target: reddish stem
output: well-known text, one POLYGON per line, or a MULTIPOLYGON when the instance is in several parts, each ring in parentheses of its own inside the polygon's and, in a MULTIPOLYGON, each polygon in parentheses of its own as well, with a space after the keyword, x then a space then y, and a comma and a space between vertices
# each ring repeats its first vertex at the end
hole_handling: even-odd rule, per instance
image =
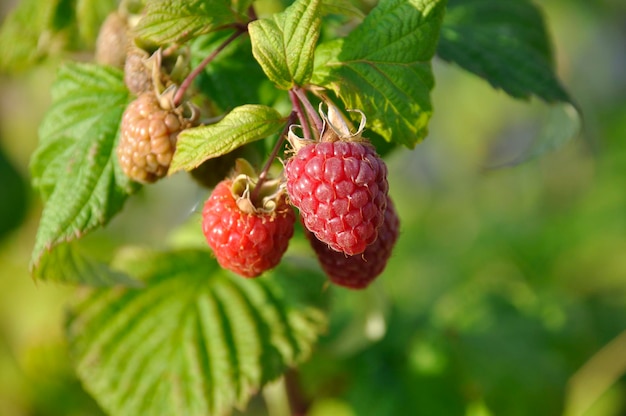
POLYGON ((293 108, 297 115, 305 138, 307 140, 312 140, 311 136, 310 125, 308 121, 310 119, 306 117, 299 100, 296 94, 293 90, 289 90, 289 96, 293 106, 293 108))
POLYGON ((262 186, 266 179, 270 169, 273 162, 277 156, 288 132, 290 127, 296 120, 297 116, 295 111, 292 111, 287 120, 286 124, 277 141, 274 147, 259 176, 255 187, 252 191, 250 198, 254 205, 256 203, 260 190, 262 186))
POLYGON ((298 374, 295 370, 289 370, 285 375, 285 386, 292 414, 292 416, 306 416, 310 407, 311 403, 304 395, 300 386, 298 374))
POLYGON ((247 33, 247 25, 237 25, 236 30, 232 35, 221 44, 197 66, 184 80, 176 92, 173 101, 173 105, 176 107, 180 105, 183 99, 184 95, 195 79, 214 58, 226 47, 244 33, 247 33))
POLYGON ((318 113, 311 103, 306 95, 306 93, 303 89, 299 87, 295 87, 293 90, 299 99, 303 104, 307 112, 307 115, 312 119, 317 131, 321 132, 323 128, 323 123, 318 113))

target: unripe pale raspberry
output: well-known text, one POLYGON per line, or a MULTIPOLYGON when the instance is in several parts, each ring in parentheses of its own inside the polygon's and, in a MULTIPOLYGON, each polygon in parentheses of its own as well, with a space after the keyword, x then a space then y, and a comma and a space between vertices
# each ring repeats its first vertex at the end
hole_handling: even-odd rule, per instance
POLYGON ((119 163, 126 175, 137 182, 152 183, 166 175, 175 150, 176 140, 178 133, 189 126, 189 122, 180 114, 173 110, 167 110, 162 108, 155 93, 151 92, 145 92, 127 106, 122 118, 120 140, 117 150, 119 163))
POLYGON ((312 234, 308 234, 310 242, 323 269, 333 283, 352 289, 361 289, 366 287, 377 277, 382 273, 390 257, 399 233, 399 220, 392 202, 388 198, 386 206, 384 221, 378 231, 378 238, 366 248, 362 254, 350 256, 332 250, 325 244, 321 242, 312 234))
POLYGON ((124 66, 124 81, 129 91, 136 95, 139 95, 146 91, 153 89, 153 84, 151 63, 148 62, 150 55, 142 49, 134 45, 132 45, 127 48, 124 66))
POLYGON ((121 68, 124 66, 126 55, 126 46, 128 42, 127 34, 128 28, 126 19, 116 11, 109 14, 101 26, 96 42, 95 61, 100 64, 109 65, 121 68))
POLYGON ((270 212, 259 211, 255 212, 248 212, 241 208, 233 192, 233 180, 227 179, 218 184, 204 205, 202 226, 204 234, 220 265, 224 268, 246 277, 256 277, 277 265, 288 246, 289 240, 293 235, 295 219, 293 208, 287 203, 283 192, 277 197, 275 208, 270 212))
POLYGON ((383 222, 388 190, 387 169, 385 164, 370 144, 361 140, 359 141, 341 141, 319 142, 306 145, 298 150, 295 156, 287 161, 285 167, 286 187, 291 203, 299 208, 305 227, 320 240, 336 251, 351 255, 361 254, 377 237, 377 230, 383 222))

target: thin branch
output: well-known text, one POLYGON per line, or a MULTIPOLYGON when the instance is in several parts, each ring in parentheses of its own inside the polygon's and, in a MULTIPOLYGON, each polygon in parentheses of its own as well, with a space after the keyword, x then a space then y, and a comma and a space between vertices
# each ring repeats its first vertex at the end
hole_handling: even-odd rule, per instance
POLYGON ((236 31, 227 39, 221 44, 197 66, 184 80, 176 92, 173 101, 174 106, 176 107, 180 105, 183 99, 184 95, 195 79, 214 58, 226 47, 244 33, 247 33, 247 26, 242 25, 237 27, 236 31))
POLYGON ((262 186, 266 179, 272 164, 279 152, 286 137, 290 127, 296 120, 297 116, 295 111, 292 111, 287 120, 286 124, 277 141, 274 147, 259 176, 255 187, 252 191, 250 198, 253 203, 255 203, 257 199, 262 186))
POLYGON ((313 106, 306 95, 306 93, 301 87, 297 87, 293 89, 293 90, 305 107, 307 114, 313 121, 317 130, 321 132, 323 128, 323 123, 317 111, 313 106))
POLYGON ((305 138, 307 140, 312 140, 310 128, 309 119, 303 111, 302 107, 298 98, 296 94, 293 90, 289 90, 289 96, 293 106, 293 109, 297 115, 305 138))

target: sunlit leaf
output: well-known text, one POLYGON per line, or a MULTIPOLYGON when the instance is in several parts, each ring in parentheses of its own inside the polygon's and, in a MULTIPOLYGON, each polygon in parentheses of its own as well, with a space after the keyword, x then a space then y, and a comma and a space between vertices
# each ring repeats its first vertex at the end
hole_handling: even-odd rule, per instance
POLYGON ((215 124, 188 129, 179 134, 176 151, 169 170, 169 175, 182 169, 189 170, 195 168, 208 159, 220 156, 251 142, 262 139, 276 132, 284 124, 285 120, 277 111, 270 107, 259 105, 245 105, 236 108, 215 124))
MULTIPOLYGON (((61 68, 52 90, 53 104, 40 127, 40 142, 31 159, 31 170, 34 186, 40 190, 46 202, 42 215, 31 260, 31 268, 38 268, 42 257, 59 245, 74 240, 107 223, 122 207, 126 199, 136 188, 133 184, 121 171, 118 164, 115 149, 121 117, 129 98, 119 70, 85 64, 71 64, 61 68)), ((40 273, 34 272, 40 277, 46 279, 40 273)))
POLYGON ((273 272, 252 280, 232 275, 220 268, 208 251, 188 250, 167 253, 131 252, 123 262, 125 270, 145 283, 144 289, 107 289, 94 291, 75 305, 67 324, 70 346, 75 356, 77 373, 86 387, 106 410, 114 415, 190 415, 225 414, 233 407, 243 407, 252 395, 266 383, 276 378, 289 367, 302 361, 310 354, 313 344, 326 325, 322 276, 298 264, 287 261, 273 272))
POLYGON ((321 22, 319 8, 320 0, 298 0, 282 13, 275 14, 270 18, 254 21, 249 26, 249 31, 252 43, 252 52, 270 80, 283 89, 288 89, 296 85, 305 85, 310 79, 313 69, 314 50, 318 39, 321 22))
POLYGON ((175 42, 181 43, 198 36, 209 32, 222 25, 233 23, 237 20, 231 6, 231 2, 227 0, 162 0, 147 2, 145 12, 136 29, 138 36, 160 44, 175 42))
POLYGON ((316 65, 313 83, 333 89, 348 108, 361 109, 367 117, 368 127, 388 140, 411 147, 426 136, 428 122, 433 112, 429 94, 435 84, 430 62, 434 54, 445 9, 445 1, 410 0, 384 0, 344 39, 334 40, 321 45, 316 52, 316 65))

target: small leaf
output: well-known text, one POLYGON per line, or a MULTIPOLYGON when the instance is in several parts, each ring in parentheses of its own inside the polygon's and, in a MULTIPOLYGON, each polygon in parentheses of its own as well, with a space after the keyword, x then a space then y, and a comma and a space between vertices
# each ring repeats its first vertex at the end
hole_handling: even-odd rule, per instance
POLYGON ((328 42, 319 46, 316 52, 316 65, 313 83, 333 89, 347 107, 362 110, 367 117, 368 127, 389 141, 412 147, 426 136, 428 122, 432 113, 430 95, 434 82, 431 66, 431 60, 434 54, 445 9, 445 0, 383 0, 346 38, 328 42))
POLYGON ((145 12, 136 29, 138 36, 159 44, 172 43, 182 43, 203 34, 209 33, 218 27, 237 21, 236 13, 231 8, 231 2, 227 0, 162 0, 147 2, 145 12))
POLYGON ((570 98, 556 77, 551 47, 543 18, 537 6, 530 0, 450 0, 447 13, 442 27, 438 53, 443 59, 457 64, 463 68, 485 79, 495 88, 501 88, 510 95, 516 98, 529 98, 532 94, 548 102, 562 101, 571 102, 570 98))
POLYGON ((321 22, 319 10, 320 0, 298 0, 282 13, 276 14, 271 18, 254 21, 249 26, 249 32, 252 43, 252 53, 270 79, 280 88, 289 89, 296 85, 306 85, 312 76, 313 66, 314 49, 319 36, 321 22))
POLYGON ((224 155, 243 145, 262 139, 276 132, 285 123, 285 119, 273 108, 261 105, 245 105, 236 108, 218 122, 211 125, 198 127, 185 130, 178 135, 176 150, 168 174, 176 172, 183 169, 188 170, 195 168, 208 159, 224 155))
MULTIPOLYGON (((61 244, 77 239, 83 235, 107 223, 122 207, 126 199, 137 187, 120 171, 115 151, 120 120, 129 98, 122 77, 122 72, 116 69, 85 64, 71 64, 61 68, 52 89, 53 103, 40 127, 40 142, 31 159, 31 170, 34 186, 40 189, 46 202, 42 215, 31 260, 31 269, 38 269, 42 256, 61 244)), ((41 271, 33 270, 34 275, 45 279, 41 271)))
POLYGON ((167 253, 133 252, 124 263, 124 269, 146 283, 145 289, 106 289, 94 291, 75 305, 67 323, 67 333, 78 376, 104 409, 112 415, 213 415, 229 413, 233 407, 242 408, 253 394, 288 368, 305 360, 320 333, 326 329, 325 302, 323 287, 325 279, 319 274, 285 260, 276 270, 257 279, 244 279, 222 270, 208 251, 185 250, 167 253))
POLYGON ((79 246, 76 241, 59 245, 52 251, 43 253, 37 266, 33 272, 33 276, 37 279, 54 282, 87 285, 97 287, 101 287, 119 285, 134 287, 141 286, 140 282, 135 281, 126 274, 122 272, 112 269, 105 263, 96 259, 79 246))

